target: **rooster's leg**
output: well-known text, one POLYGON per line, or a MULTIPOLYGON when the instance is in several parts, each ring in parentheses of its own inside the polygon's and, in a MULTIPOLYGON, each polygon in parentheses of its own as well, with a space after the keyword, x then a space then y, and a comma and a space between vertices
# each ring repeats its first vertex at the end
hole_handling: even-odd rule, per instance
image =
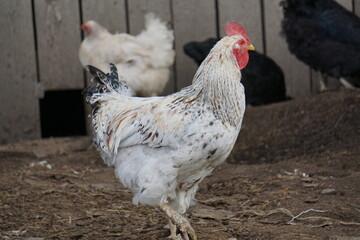
POLYGON ((173 220, 169 219, 169 226, 171 233, 171 235, 167 238, 174 240, 182 240, 182 238, 180 234, 177 234, 177 230, 176 225, 171 221, 173 220))
POLYGON ((171 234, 170 238, 177 240, 183 239, 184 240, 197 240, 197 238, 195 232, 191 226, 188 220, 172 209, 166 204, 161 204, 160 209, 166 214, 170 221, 170 226, 171 234), (178 229, 181 234, 177 235, 175 234, 178 229))

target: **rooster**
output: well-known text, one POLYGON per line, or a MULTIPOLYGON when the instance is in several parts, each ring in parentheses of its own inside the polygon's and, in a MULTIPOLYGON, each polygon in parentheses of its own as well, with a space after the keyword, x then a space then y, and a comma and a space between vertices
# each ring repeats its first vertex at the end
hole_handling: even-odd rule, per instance
MULTIPOLYGON (((245 89, 246 103, 252 106, 256 106, 288 100, 289 98, 286 94, 286 90, 284 76, 282 69, 270 58, 256 51, 251 51, 249 54, 250 60, 248 65, 242 72, 242 83, 245 89)), ((213 46, 216 44, 219 39, 211 38, 201 42, 195 42, 195 41, 186 43, 183 48, 185 53, 195 61, 199 66, 208 54, 213 46)))
POLYGON ((106 29, 96 22, 91 20, 84 23, 82 27, 85 37, 80 46, 79 53, 80 62, 83 66, 90 65, 97 66, 100 70, 105 71, 108 69, 109 63, 114 63, 125 78, 128 84, 135 94, 139 96, 154 96, 158 95, 163 91, 170 76, 170 68, 174 61, 175 53, 173 49, 173 44, 174 38, 173 31, 168 29, 164 23, 152 13, 148 13, 145 17, 145 23, 146 29, 136 36, 133 36, 125 33, 111 34, 106 29))
POLYGON ((283 7, 284 17, 282 24, 282 29, 287 41, 289 50, 300 60, 315 70, 319 71, 323 74, 320 80, 320 90, 326 90, 324 78, 327 75, 339 79, 342 84, 348 88, 360 87, 360 18, 344 8, 339 4, 332 0, 285 0, 280 3, 283 7))
POLYGON ((86 99, 94 108, 92 115, 92 121, 94 129, 94 140, 103 159, 107 164, 115 167, 115 174, 122 183, 133 192, 133 203, 158 207, 165 213, 169 220, 172 239, 197 239, 194 231, 189 222, 183 215, 193 202, 199 183, 227 158, 234 145, 240 130, 245 109, 245 101, 244 88, 240 82, 242 69, 247 65, 249 58, 248 50, 255 50, 240 23, 233 22, 226 25, 226 36, 217 43, 200 66, 194 77, 192 84, 178 92, 164 97, 156 97, 142 98, 129 96, 129 89, 122 77, 119 82, 116 66, 111 64, 110 73, 106 74, 92 66, 88 66, 88 71, 94 76, 93 80, 97 85, 85 89, 86 99))

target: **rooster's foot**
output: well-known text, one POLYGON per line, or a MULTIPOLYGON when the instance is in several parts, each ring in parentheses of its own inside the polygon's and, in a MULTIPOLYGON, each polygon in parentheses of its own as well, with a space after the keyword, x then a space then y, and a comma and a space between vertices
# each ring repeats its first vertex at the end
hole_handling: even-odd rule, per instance
POLYGON ((160 205, 160 209, 166 214, 169 219, 171 235, 169 237, 170 239, 175 240, 197 240, 197 238, 194 230, 191 226, 188 220, 172 209, 166 204, 160 205), (178 235, 177 232, 181 232, 178 235))

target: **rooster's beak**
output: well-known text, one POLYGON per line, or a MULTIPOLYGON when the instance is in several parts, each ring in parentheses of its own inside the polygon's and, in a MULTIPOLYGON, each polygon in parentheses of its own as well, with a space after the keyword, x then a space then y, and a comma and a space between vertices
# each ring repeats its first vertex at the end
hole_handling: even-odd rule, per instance
POLYGON ((248 50, 254 51, 255 49, 253 45, 252 44, 248 46, 245 48, 248 50))

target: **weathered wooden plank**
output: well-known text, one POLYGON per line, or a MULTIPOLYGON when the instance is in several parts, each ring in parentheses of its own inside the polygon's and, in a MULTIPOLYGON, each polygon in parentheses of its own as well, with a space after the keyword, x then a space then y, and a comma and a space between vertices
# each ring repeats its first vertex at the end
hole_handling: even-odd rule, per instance
POLYGON ((265 28, 266 36, 266 47, 267 55, 275 60, 280 66, 284 72, 286 84, 287 92, 288 96, 297 97, 307 95, 311 93, 311 89, 310 70, 305 64, 296 59, 296 57, 289 52, 285 38, 281 34, 281 23, 283 16, 282 7, 279 5, 281 0, 275 0, 271 1, 264 1, 265 28))
POLYGON ((83 22, 90 20, 94 20, 103 26, 107 28, 110 32, 114 33, 119 32, 127 32, 126 13, 125 0, 82 0, 82 18, 83 22))
POLYGON ((318 72, 312 69, 310 70, 311 78, 311 92, 314 93, 318 93, 320 90, 320 80, 322 77, 321 73, 318 72))
POLYGON ((78 59, 78 49, 81 41, 80 28, 80 14, 78 1, 68 0, 57 1, 51 0, 35 0, 35 14, 38 52, 39 60, 40 81, 45 90, 55 90, 78 89, 83 88, 84 84, 83 73, 82 68, 78 59))
POLYGON ((217 32, 216 25, 215 0, 189 0, 185 1, 181 0, 173 0, 173 13, 175 36, 176 62, 176 85, 178 90, 183 87, 190 85, 194 75, 198 67, 193 60, 186 56, 183 51, 183 45, 190 41, 201 41, 211 37, 217 37, 217 32))
MULTIPOLYGON (((144 28, 144 15, 149 12, 153 12, 158 16, 164 21, 167 22, 169 27, 172 28, 171 15, 171 1, 167 0, 132 0, 128 2, 128 9, 129 31, 130 33, 136 35, 140 33, 144 28)), ((166 95, 175 92, 175 77, 174 66, 172 69, 172 73, 163 94, 166 95)))
POLYGON ((360 0, 354 0, 354 5, 353 10, 354 8, 354 13, 358 16, 360 16, 360 0))
POLYGON ((39 111, 37 92, 37 84, 36 61, 34 35, 34 31, 32 23, 32 11, 31 0, 16 1, 0 0, 1 7, 0 10, 1 17, 0 24, 1 31, 0 36, 0 51, 2 62, 2 66, 0 69, 1 81, 0 94, 0 143, 14 142, 20 140, 39 138, 41 134, 40 128, 39 111))
POLYGON ((347 9, 352 12, 353 10, 353 0, 334 0, 343 6, 347 9))
POLYGON ((244 0, 240 1, 236 0, 219 0, 218 3, 218 8, 220 33, 221 37, 225 35, 224 28, 227 22, 236 21, 241 23, 245 28, 251 40, 257 51, 263 52, 263 40, 262 27, 261 4, 261 0, 244 0))

